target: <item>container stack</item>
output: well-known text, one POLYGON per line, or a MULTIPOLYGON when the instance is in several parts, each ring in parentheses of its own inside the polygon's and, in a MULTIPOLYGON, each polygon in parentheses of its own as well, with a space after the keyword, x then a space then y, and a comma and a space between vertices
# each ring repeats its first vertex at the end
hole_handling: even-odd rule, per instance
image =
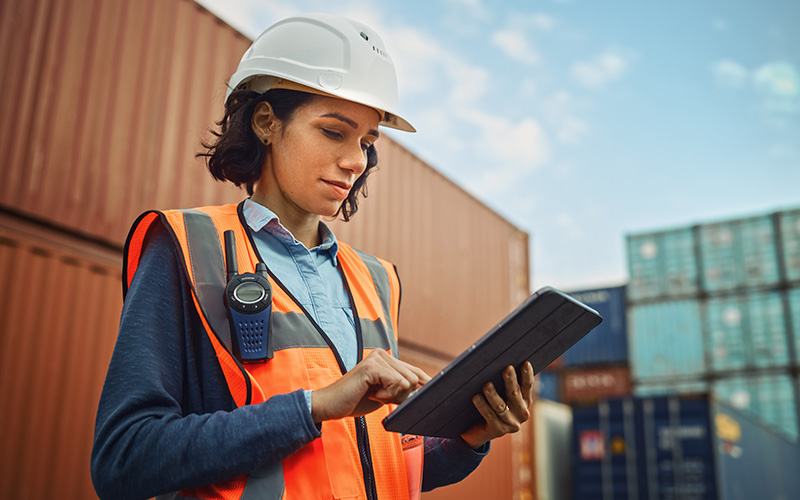
POLYGON ((628 235, 627 242, 630 282, 628 287, 629 341, 630 361, 635 393, 641 395, 708 391, 738 409, 749 412, 780 431, 794 438, 798 438, 798 358, 800 335, 800 208, 769 214, 650 233, 628 235))
POLYGON ((765 427, 758 421, 706 395, 673 395, 650 397, 632 397, 604 400, 593 406, 574 407, 572 448, 573 462, 573 499, 578 500, 629 500, 689 499, 696 500, 777 499, 796 498, 800 483, 800 447, 773 429, 765 427))
POLYGON ((572 347, 554 364, 538 376, 539 397, 568 404, 591 404, 602 398, 630 395, 632 388, 628 358, 627 324, 626 315, 626 286, 613 287, 569 292, 569 295, 595 309, 603 318, 603 322, 572 347))

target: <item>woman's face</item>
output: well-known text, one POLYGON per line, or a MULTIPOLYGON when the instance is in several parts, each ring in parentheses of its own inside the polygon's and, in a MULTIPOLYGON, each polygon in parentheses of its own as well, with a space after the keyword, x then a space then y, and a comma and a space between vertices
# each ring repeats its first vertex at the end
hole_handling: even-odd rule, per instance
MULTIPOLYGON (((369 107, 346 100, 316 95, 310 102, 297 109, 290 119, 282 122, 272 115, 265 133, 270 145, 264 164, 258 190, 266 194, 270 209, 282 217, 317 215, 322 216, 334 216, 349 193, 357 178, 365 171, 367 163, 367 149, 379 138, 378 125, 380 117, 377 111, 369 107)), ((256 111, 254 130, 257 126, 258 115, 267 104, 263 102, 256 111)))

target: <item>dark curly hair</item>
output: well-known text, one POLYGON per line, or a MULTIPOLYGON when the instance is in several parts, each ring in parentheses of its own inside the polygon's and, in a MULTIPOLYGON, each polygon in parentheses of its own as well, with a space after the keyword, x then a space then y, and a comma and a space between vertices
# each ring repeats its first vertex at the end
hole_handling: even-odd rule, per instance
MULTIPOLYGON (((304 92, 282 89, 275 89, 262 93, 240 89, 232 92, 226 103, 224 116, 217 124, 221 129, 210 131, 216 138, 200 144, 207 150, 196 155, 205 158, 208 170, 217 181, 230 181, 238 187, 245 185, 248 195, 252 195, 255 182, 259 179, 267 148, 254 133, 251 124, 252 117, 258 103, 265 101, 271 105, 276 117, 285 123, 291 120, 298 109, 315 99, 316 95, 304 92)), ((343 202, 336 214, 341 214, 344 220, 348 221, 358 210, 358 198, 367 196, 366 180, 378 162, 377 152, 373 144, 367 150, 367 164, 365 170, 355 182, 348 196, 343 202)))

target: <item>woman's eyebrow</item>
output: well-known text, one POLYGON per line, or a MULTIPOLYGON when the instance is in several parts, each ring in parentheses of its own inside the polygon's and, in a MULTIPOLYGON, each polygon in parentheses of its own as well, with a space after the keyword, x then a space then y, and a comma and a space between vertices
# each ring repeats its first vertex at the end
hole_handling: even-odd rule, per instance
MULTIPOLYGON (((358 124, 353 120, 337 112, 321 115, 321 117, 325 117, 337 119, 345 123, 354 129, 358 129, 358 124)), ((379 139, 380 135, 377 129, 373 129, 367 132, 372 135, 379 139)))

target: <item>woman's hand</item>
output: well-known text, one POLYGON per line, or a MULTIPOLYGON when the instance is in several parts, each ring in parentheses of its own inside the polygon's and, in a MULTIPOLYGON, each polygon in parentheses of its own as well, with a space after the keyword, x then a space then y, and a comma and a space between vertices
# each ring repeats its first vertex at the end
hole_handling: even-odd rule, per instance
POLYGON ((312 418, 315 422, 367 414, 388 403, 398 404, 402 402, 413 392, 430 380, 429 376, 421 369, 399 360, 382 350, 376 349, 341 378, 329 386, 312 392, 312 418))
POLYGON ((473 448, 476 449, 491 440, 509 433, 514 433, 520 430, 522 424, 529 419, 533 392, 533 383, 534 373, 530 362, 526 362, 521 369, 521 381, 518 381, 515 369, 509 365, 502 373, 505 386, 507 400, 503 400, 491 382, 484 385, 483 394, 473 396, 473 403, 485 420, 473 426, 460 436, 473 448))

